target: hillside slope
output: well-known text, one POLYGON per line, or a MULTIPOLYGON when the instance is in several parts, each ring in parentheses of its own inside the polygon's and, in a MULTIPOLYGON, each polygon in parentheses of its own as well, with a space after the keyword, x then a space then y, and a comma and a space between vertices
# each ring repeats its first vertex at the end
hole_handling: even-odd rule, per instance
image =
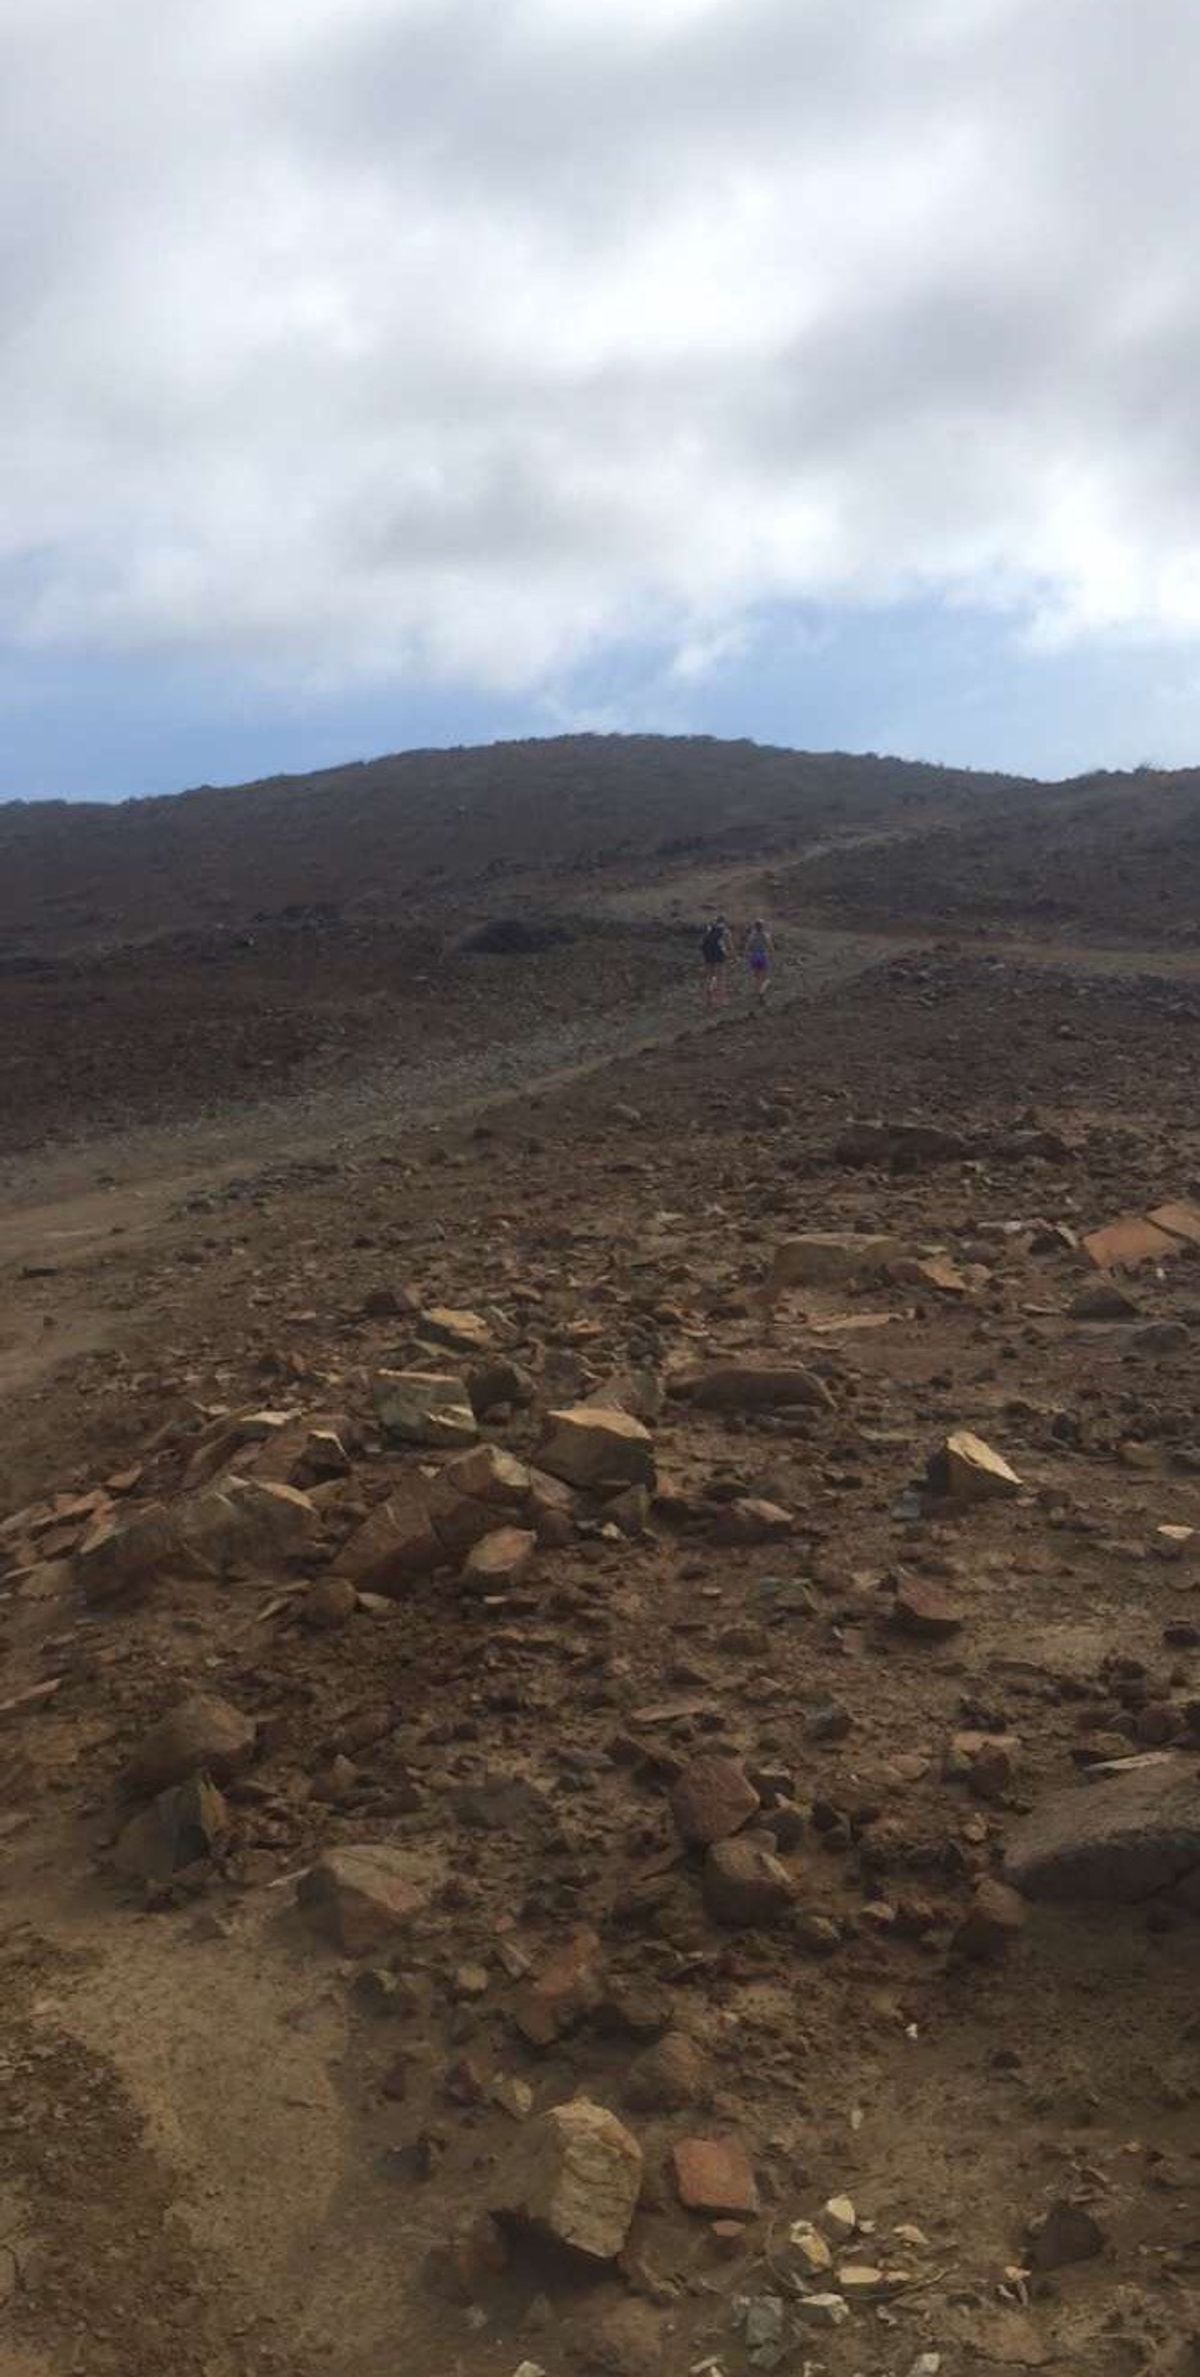
POLYGON ((955 814, 989 796, 1036 792, 1009 779, 868 756, 800 753, 701 737, 581 736, 459 750, 414 752, 312 774, 114 805, 12 804, 0 809, 0 953, 8 956, 124 942, 178 929, 236 928, 291 908, 326 905, 367 915, 394 916, 402 903, 426 908, 479 888, 568 887, 573 898, 595 873, 653 862, 679 865, 707 850, 755 858, 831 832, 955 814))

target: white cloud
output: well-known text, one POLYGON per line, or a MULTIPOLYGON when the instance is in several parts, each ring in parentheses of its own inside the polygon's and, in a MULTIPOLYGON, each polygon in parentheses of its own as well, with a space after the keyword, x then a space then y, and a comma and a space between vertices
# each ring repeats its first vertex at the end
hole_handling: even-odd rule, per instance
POLYGON ((335 683, 364 673, 550 689, 580 655, 643 636, 673 649, 679 684, 722 664, 764 603, 878 604, 920 593, 995 604, 1037 639, 1200 631, 1200 288, 1188 248, 1199 176, 1189 101, 1200 69, 1200 16, 1186 0, 658 0, 207 0, 7 0, 0 52, 0 632, 33 645, 225 655, 335 683))

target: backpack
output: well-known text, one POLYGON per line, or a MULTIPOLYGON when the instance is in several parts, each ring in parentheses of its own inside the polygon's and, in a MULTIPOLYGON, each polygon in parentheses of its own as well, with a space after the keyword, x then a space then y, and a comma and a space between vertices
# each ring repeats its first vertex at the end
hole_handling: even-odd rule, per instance
POLYGON ((706 929, 702 942, 702 955, 706 964, 713 965, 721 962, 725 954, 725 935, 722 928, 714 923, 706 929))

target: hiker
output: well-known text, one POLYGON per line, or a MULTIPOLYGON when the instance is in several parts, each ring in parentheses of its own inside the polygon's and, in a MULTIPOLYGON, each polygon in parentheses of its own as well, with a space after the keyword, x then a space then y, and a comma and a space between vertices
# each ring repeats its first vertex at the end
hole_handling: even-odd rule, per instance
POLYGON ((772 938, 762 919, 754 919, 745 943, 745 955, 757 1002, 764 1000, 768 991, 773 950, 772 938))
POLYGON ((702 939, 701 952, 705 968, 705 996, 709 1006, 722 1002, 725 995, 725 966, 732 952, 732 937, 726 920, 720 915, 707 926, 702 939))

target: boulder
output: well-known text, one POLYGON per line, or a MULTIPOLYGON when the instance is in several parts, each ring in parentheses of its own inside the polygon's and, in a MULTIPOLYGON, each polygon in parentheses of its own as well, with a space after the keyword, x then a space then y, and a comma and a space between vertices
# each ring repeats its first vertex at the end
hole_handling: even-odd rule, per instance
POLYGON ((141 1794, 157 1794, 202 1771, 218 1782, 225 1782, 245 1770, 255 1756, 257 1725, 227 1701, 214 1695, 194 1694, 165 1714, 147 1733, 125 1769, 123 1780, 128 1789, 141 1794))
POLYGON ((548 1414, 547 1432, 536 1456, 540 1469, 576 1488, 595 1491, 618 1490, 629 1485, 654 1485, 654 1443, 645 1425, 623 1411, 578 1405, 548 1414))
POLYGON ((759 1809, 762 1802, 738 1760, 713 1753, 695 1758, 677 1779, 670 1794, 671 1813, 682 1841, 689 1847, 708 1846, 737 1834, 759 1809))
POLYGON ((430 1486, 427 1509, 433 1526, 448 1555, 461 1559, 484 1536, 491 1532, 506 1513, 515 1517, 527 1511, 533 1486, 529 1470, 509 1453, 489 1444, 480 1444, 450 1461, 430 1486))
POLYGON ((446 1548, 435 1531, 424 1496, 410 1486, 379 1505, 342 1548, 334 1565, 337 1573, 361 1589, 393 1597, 401 1593, 415 1579, 430 1573, 448 1557, 446 1548))
POLYGON ((535 1401, 536 1382, 528 1370, 501 1355, 493 1357, 471 1366, 467 1374, 469 1399, 476 1417, 481 1419, 500 1406, 524 1407, 535 1401))
POLYGON ((504 1592, 519 1584, 529 1570, 538 1548, 538 1538, 534 1532, 512 1526, 492 1530, 475 1543, 466 1560, 462 1573, 462 1583, 468 1591, 484 1595, 504 1592))
POLYGON ((383 1370, 376 1373, 372 1382, 373 1401, 381 1424, 387 1437, 416 1445, 451 1448, 472 1444, 477 1438, 477 1425, 466 1385, 461 1376, 412 1370, 383 1370))
POLYGON ((329 1850, 298 1880, 297 1901, 312 1929, 347 1957, 358 1958, 384 1951, 428 1907, 430 1893, 428 1870, 409 1852, 385 1844, 363 1843, 329 1850))
POLYGON ((741 1363, 704 1367, 678 1373, 671 1380, 671 1394, 691 1401, 697 1408, 730 1411, 794 1406, 832 1408, 832 1398, 826 1384, 811 1371, 799 1365, 772 1365, 741 1363))
POLYGON ((1005 1866, 1006 1878, 1029 1899, 1061 1902, 1082 1901, 1134 1904, 1184 1885, 1200 1868, 1200 1776, 1193 1758, 1167 1753, 1122 1774, 1053 1795, 1011 1832, 1005 1866))
POLYGON ((319 1578, 309 1587, 300 1603, 298 1614, 302 1624, 314 1632, 336 1631, 350 1621, 357 1609, 358 1597, 356 1588, 347 1577, 331 1573, 319 1578))
POLYGON ((521 2133, 498 2210, 529 2225, 593 2261, 613 2261, 620 2255, 628 2238, 642 2183, 642 2151, 636 2140, 613 2113, 583 2097, 551 2109, 529 2122, 521 2133))
POLYGON ((770 1299, 795 1286, 841 1287, 874 1276, 902 1257, 904 1250, 898 1238, 887 1234, 858 1235, 851 1233, 814 1232, 795 1235, 780 1243, 774 1251, 763 1292, 770 1299))

